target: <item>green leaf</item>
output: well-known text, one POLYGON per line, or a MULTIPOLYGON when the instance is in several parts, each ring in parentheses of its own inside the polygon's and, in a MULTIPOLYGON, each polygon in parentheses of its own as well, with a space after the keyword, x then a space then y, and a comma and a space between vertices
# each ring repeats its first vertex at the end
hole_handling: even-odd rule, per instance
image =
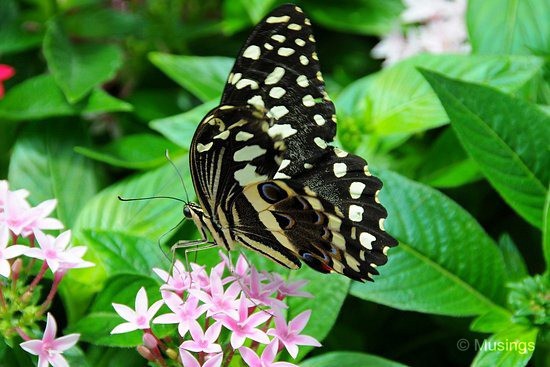
POLYGON ((550 3, 546 0, 470 0, 468 3, 467 24, 473 52, 485 54, 538 54, 542 55, 550 53, 550 22, 548 22, 548 14, 550 14, 550 3))
POLYGON ((135 303, 136 296, 140 288, 144 287, 148 297, 148 305, 150 306, 161 297, 159 290, 160 282, 156 276, 154 278, 138 274, 120 273, 108 278, 103 290, 97 295, 90 309, 90 312, 110 312, 115 313, 112 303, 116 303, 128 305, 133 308, 135 303))
POLYGON ((535 345, 538 332, 538 329, 529 329, 519 326, 500 331, 484 341, 479 350, 473 362, 472 367, 491 367, 495 366, 504 367, 518 367, 525 366, 530 359, 535 349, 535 345))
POLYGON ((470 329, 473 331, 484 333, 494 333, 514 326, 512 319, 512 314, 507 310, 501 309, 493 310, 476 318, 471 324, 470 329))
POLYGON ((384 184, 380 197, 388 211, 387 230, 400 241, 399 246, 389 251, 389 262, 379 269, 381 275, 375 278, 375 282, 367 284, 357 283, 352 284, 350 293, 360 298, 387 305, 399 309, 454 316, 480 315, 494 309, 499 309, 504 302, 504 282, 505 274, 504 263, 496 245, 471 216, 454 202, 434 189, 409 180, 397 174, 386 171, 379 175, 384 184))
POLYGON ((542 59, 529 56, 477 56, 455 55, 429 55, 425 54, 413 57, 356 82, 347 88, 353 88, 352 93, 348 93, 345 88, 336 102, 337 107, 345 106, 342 110, 338 110, 338 118, 347 120, 346 125, 356 124, 362 133, 385 135, 400 133, 412 133, 437 127, 448 123, 449 119, 434 92, 416 69, 417 66, 441 72, 453 77, 459 77, 465 80, 485 83, 506 92, 517 93, 524 96, 528 85, 538 84, 541 79, 544 63, 542 59), (347 98, 360 102, 350 103, 347 98))
POLYGON ((125 321, 119 315, 113 312, 95 312, 88 314, 67 330, 67 332, 80 334, 80 341, 87 342, 96 345, 119 347, 133 347, 142 344, 143 331, 137 330, 129 333, 109 335, 113 328, 125 321))
POLYGON ((57 208, 50 216, 60 219, 67 228, 71 228, 84 205, 98 192, 100 183, 101 174, 97 167, 90 160, 77 154, 73 151, 74 145, 84 145, 88 143, 83 125, 70 121, 48 121, 45 126, 43 122, 30 124, 23 131, 15 143, 9 171, 10 188, 25 188, 31 192, 29 200, 33 206, 45 200, 57 198, 57 208))
POLYGON ((543 216, 543 239, 542 237, 543 243, 543 250, 546 266, 546 274, 550 273, 550 188, 547 192, 544 211, 543 216))
POLYGON ((129 36, 139 31, 139 28, 142 27, 144 22, 138 14, 132 12, 115 10, 110 8, 87 8, 76 12, 66 13, 60 20, 65 30, 72 36, 84 38, 103 38, 122 37, 129 36))
POLYGON ((478 168, 476 163, 465 152, 452 129, 448 128, 437 139, 431 147, 424 162, 419 168, 417 180, 433 187, 446 188, 458 187, 478 180, 483 177, 478 168))
POLYGON ((69 102, 73 103, 80 100, 96 86, 114 77, 115 73, 122 63, 122 54, 118 46, 106 44, 90 44, 82 43, 77 45, 73 45, 56 22, 50 22, 44 40, 43 50, 50 70, 54 78, 65 94, 69 102))
POLYGON ((499 240, 499 247, 503 255, 503 257, 507 271, 507 279, 511 281, 517 281, 523 279, 529 275, 525 261, 522 256, 509 234, 503 234, 499 240))
POLYGON ((240 0, 238 1, 227 1, 223 2, 223 29, 225 34, 233 34, 242 29, 253 24, 257 24, 273 7, 274 0, 240 0))
POLYGON ((0 119, 19 121, 23 120, 42 119, 55 116, 65 116, 76 115, 81 112, 86 113, 96 113, 114 111, 126 111, 131 110, 132 106, 109 95, 100 89, 94 89, 89 97, 75 105, 69 104, 60 88, 57 85, 52 76, 48 74, 44 74, 26 80, 10 89, 3 99, 0 99, 0 119))
POLYGON ((383 1, 373 0, 344 0, 336 2, 322 2, 311 0, 306 0, 302 2, 305 12, 310 15, 314 23, 318 23, 326 27, 341 31, 350 32, 367 35, 384 35, 388 33, 395 27, 398 22, 398 17, 404 8, 400 0, 387 0, 383 1))
MULTIPOLYGON (((89 201, 80 214, 75 225, 75 231, 80 231, 85 229, 115 231, 121 233, 139 237, 144 237, 156 241, 182 220, 182 204, 174 200, 149 200, 129 202, 121 202, 117 197, 134 198, 155 196, 165 196, 184 197, 184 190, 177 173, 172 165, 166 164, 161 167, 149 172, 131 177, 106 188, 89 201)), ((187 168, 188 158, 184 157, 173 161, 177 166, 186 168, 182 173, 186 187, 190 190, 193 186, 187 168)), ((187 222, 183 229, 190 231, 192 227, 192 223, 187 222)))
POLYGON ((483 174, 508 204, 530 223, 540 228, 542 224, 543 211, 547 189, 550 177, 550 156, 548 149, 550 138, 550 118, 534 105, 520 99, 514 98, 491 88, 450 79, 439 74, 424 70, 422 72, 438 95, 451 119, 453 128, 466 151, 475 160, 483 174))
POLYGON ((403 364, 372 355, 356 352, 330 352, 309 358, 300 364, 301 367, 317 367, 324 366, 353 367, 405 367, 403 364))
POLYGON ((219 98, 221 94, 229 73, 235 59, 224 57, 177 56, 153 51, 149 56, 150 61, 176 82, 204 102, 219 98))
POLYGON ((148 134, 133 134, 116 140, 100 148, 76 147, 75 151, 89 158, 97 160, 114 166, 132 169, 138 169, 142 170, 154 168, 165 164, 167 160, 165 154, 166 151, 170 152, 170 156, 175 158, 183 154, 181 148, 163 138, 156 135, 148 134), (147 149, 142 148, 147 147, 147 149))
POLYGON ((196 107, 191 110, 184 113, 164 118, 154 120, 149 123, 150 127, 164 135, 168 139, 182 147, 188 150, 191 143, 191 141, 199 122, 204 118, 208 112, 218 105, 220 101, 216 100, 214 101, 210 101, 196 107))
POLYGON ((94 253, 97 260, 95 260, 97 266, 101 266, 105 271, 108 276, 114 275, 120 273, 131 273, 141 275, 147 275, 152 277, 156 277, 152 270, 155 267, 170 267, 170 260, 162 251, 157 243, 148 239, 110 231, 99 231, 87 230, 83 232, 83 238, 90 251, 94 253))

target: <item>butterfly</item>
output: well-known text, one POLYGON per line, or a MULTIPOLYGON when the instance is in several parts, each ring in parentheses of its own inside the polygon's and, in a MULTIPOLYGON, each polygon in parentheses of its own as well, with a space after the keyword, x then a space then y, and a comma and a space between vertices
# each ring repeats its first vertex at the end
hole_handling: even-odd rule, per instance
POLYGON ((211 236, 210 244, 232 250, 239 244, 255 251, 290 269, 300 268, 302 262, 323 273, 336 272, 359 281, 372 280, 378 266, 386 263, 388 249, 398 242, 384 230, 383 223, 388 214, 377 197, 383 183, 369 172, 367 164, 362 158, 329 145, 336 133, 336 118, 334 105, 326 93, 310 21, 299 7, 290 4, 277 7, 257 25, 242 48, 229 75, 219 106, 210 111, 199 124, 190 146, 190 169, 198 203, 187 203, 184 208, 184 216, 194 221, 204 242, 211 236))

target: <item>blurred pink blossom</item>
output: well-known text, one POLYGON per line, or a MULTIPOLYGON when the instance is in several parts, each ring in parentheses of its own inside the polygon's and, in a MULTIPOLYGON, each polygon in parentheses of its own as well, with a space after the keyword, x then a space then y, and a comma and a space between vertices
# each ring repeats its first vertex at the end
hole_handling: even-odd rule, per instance
POLYGON ((2 64, 0 64, 0 99, 3 98, 5 90, 2 82, 11 78, 15 75, 15 69, 12 67, 8 65, 2 64))
POLYGON ((288 362, 273 362, 276 356, 278 351, 278 342, 275 338, 264 350, 260 358, 252 349, 246 347, 242 347, 238 349, 242 357, 246 364, 250 367, 298 367, 298 366, 288 362))
POLYGON ((55 199, 47 200, 39 204, 35 207, 31 207, 25 198, 26 191, 12 192, 8 191, 3 200, 3 210, 0 214, 0 221, 4 222, 15 235, 21 235, 26 238, 36 230, 55 230, 63 228, 63 224, 57 219, 47 217, 52 213, 56 206, 57 202, 55 199))
POLYGON ((55 338, 57 330, 57 325, 53 316, 49 312, 47 315, 47 322, 43 337, 41 340, 32 340, 26 341, 20 344, 21 348, 30 353, 38 356, 38 367, 48 367, 50 364, 55 367, 65 367, 69 365, 61 353, 74 346, 77 342, 80 336, 79 334, 70 334, 59 338, 55 338))
POLYGON ((11 270, 11 266, 8 260, 24 254, 29 248, 25 246, 16 244, 14 245, 8 246, 9 238, 9 231, 8 227, 0 223, 0 275, 5 277, 9 277, 11 270))

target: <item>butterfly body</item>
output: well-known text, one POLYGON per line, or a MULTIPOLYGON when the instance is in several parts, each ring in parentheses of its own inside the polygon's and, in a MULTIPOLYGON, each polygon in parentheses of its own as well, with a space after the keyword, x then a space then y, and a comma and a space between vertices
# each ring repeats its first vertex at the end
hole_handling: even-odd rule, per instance
POLYGON ((230 251, 239 244, 252 249, 289 268, 299 268, 302 261, 320 272, 337 272, 357 280, 371 280, 378 266, 387 262, 386 250, 397 243, 382 227, 387 213, 376 197, 383 183, 369 173, 367 163, 361 158, 330 146, 336 131, 336 120, 334 106, 326 92, 319 66, 310 22, 298 7, 285 5, 274 10, 257 26, 245 44, 229 76, 220 105, 208 113, 199 125, 191 143, 190 164, 194 186, 199 202, 186 207, 186 215, 194 221, 205 239, 209 232, 214 242, 230 251))

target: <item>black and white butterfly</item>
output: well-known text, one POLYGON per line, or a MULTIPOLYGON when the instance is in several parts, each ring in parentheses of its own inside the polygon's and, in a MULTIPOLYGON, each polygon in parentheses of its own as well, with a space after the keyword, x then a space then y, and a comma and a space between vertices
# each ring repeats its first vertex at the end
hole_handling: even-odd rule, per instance
POLYGON ((184 214, 196 224, 204 241, 211 235, 211 244, 233 250, 237 243, 256 251, 284 266, 293 269, 299 268, 302 261, 320 272, 337 272, 356 280, 371 280, 377 272, 376 267, 387 262, 387 248, 397 245, 397 241, 384 231, 383 224, 387 214, 377 197, 383 183, 370 173, 364 159, 329 145, 336 133, 336 119, 334 106, 326 92, 320 69, 310 22, 301 9, 293 5, 283 5, 270 13, 258 24, 243 47, 228 78, 220 105, 208 113, 197 128, 190 147, 190 165, 193 182, 199 203, 186 204, 184 214))

